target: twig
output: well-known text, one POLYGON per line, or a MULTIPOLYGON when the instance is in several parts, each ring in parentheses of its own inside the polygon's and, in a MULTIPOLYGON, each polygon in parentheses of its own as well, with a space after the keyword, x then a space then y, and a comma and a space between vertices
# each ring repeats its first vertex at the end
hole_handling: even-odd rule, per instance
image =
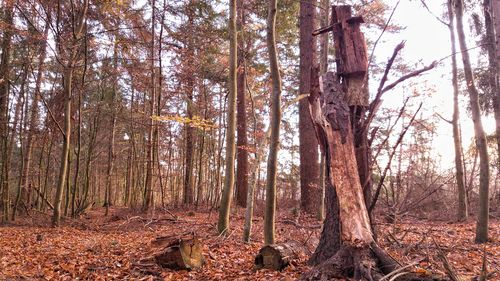
POLYGON ((415 261, 417 262, 414 262, 405 266, 399 268, 386 275, 378 281, 383 281, 388 280, 393 276, 411 267, 418 265, 419 261, 415 261))
POLYGON ((438 253, 438 258, 442 261, 443 265, 446 270, 448 275, 452 281, 462 281, 460 277, 457 274, 455 270, 451 264, 449 262, 445 254, 439 245, 434 238, 433 236, 432 238, 433 242, 435 245, 437 249, 438 253))

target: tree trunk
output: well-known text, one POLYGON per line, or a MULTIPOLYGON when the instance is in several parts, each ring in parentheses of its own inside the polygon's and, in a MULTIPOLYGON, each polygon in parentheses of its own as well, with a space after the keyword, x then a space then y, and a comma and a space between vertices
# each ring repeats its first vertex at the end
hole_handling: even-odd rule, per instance
POLYGON ((457 217, 458 221, 463 221, 467 220, 468 216, 467 193, 465 187, 465 180, 463 167, 461 134, 459 124, 459 103, 458 99, 459 93, 458 77, 456 55, 454 18, 453 5, 452 0, 449 0, 448 3, 449 25, 448 25, 450 33, 451 47, 452 57, 451 55, 452 63, 452 74, 453 96, 453 115, 452 119, 453 133, 455 157, 455 162, 456 180, 458 192, 458 202, 457 217))
POLYGON ((113 82, 112 86, 111 97, 109 98, 108 109, 110 113, 110 135, 108 141, 108 158, 106 178, 105 205, 105 216, 109 215, 109 208, 111 204, 112 184, 112 176, 114 172, 115 145, 115 138, 116 116, 116 111, 115 104, 117 92, 117 87, 118 73, 117 69, 118 65, 118 51, 117 49, 118 39, 115 34, 114 50, 113 55, 113 82))
POLYGON ((9 82, 11 47, 11 39, 13 32, 12 26, 13 22, 13 13, 14 5, 13 1, 5 1, 4 13, 6 28, 3 33, 2 44, 2 52, 0 64, 0 154, 0 189, 2 196, 2 207, 1 222, 6 222, 9 218, 9 196, 8 173, 9 167, 7 166, 8 130, 8 125, 9 87, 9 82))
POLYGON ((153 0, 151 4, 152 9, 151 28, 151 43, 150 48, 151 63, 150 68, 151 78, 150 93, 148 127, 148 132, 146 156, 147 160, 146 167, 146 172, 144 196, 143 211, 147 212, 154 206, 153 187, 154 187, 153 180, 153 173, 155 164, 154 157, 154 131, 155 123, 154 119, 155 113, 156 91, 155 59, 155 5, 156 1, 153 0))
MULTIPOLYGON (((30 183, 29 176, 31 165, 33 142, 37 129, 39 121, 39 114, 38 109, 40 98, 40 93, 41 83, 43 78, 44 64, 46 56, 46 40, 41 41, 40 49, 35 87, 30 111, 29 124, 27 135, 23 169, 21 177, 21 199, 28 207, 30 204, 30 199, 29 194, 32 194, 28 188, 30 183)), ((45 24, 43 38, 47 38, 48 35, 49 25, 45 24)))
MULTIPOLYGON (((320 168, 319 181, 320 193, 318 205, 317 216, 318 220, 323 221, 325 218, 325 157, 322 155, 320 158, 320 168)), ((323 33, 320 38, 320 60, 319 64, 320 68, 320 75, 325 74, 328 68, 328 58, 329 40, 328 33, 323 33)), ((321 0, 321 10, 320 27, 328 26, 329 22, 330 0, 321 0)))
MULTIPOLYGON (((302 98, 299 102, 299 131, 300 153, 300 179, 301 201, 301 209, 311 214, 316 214, 320 198, 318 151, 318 143, 316 138, 313 124, 310 117, 308 101, 302 98)), ((306 1, 300 1, 300 17, 299 21, 300 29, 300 40, 299 44, 300 48, 300 74, 299 95, 309 95, 311 88, 311 83, 310 79, 312 67, 315 63, 314 50, 315 52, 316 41, 312 34, 314 28, 315 14, 315 7, 312 2, 306 1)))
POLYGON ((490 83, 494 88, 492 87, 494 113, 496 128, 496 135, 497 147, 498 161, 497 165, 500 170, 500 1, 494 0, 484 0, 485 14, 485 23, 487 30, 488 41, 491 45, 488 51, 491 73, 495 73, 490 78, 490 83), (489 13, 485 10, 488 9, 489 13))
POLYGON ((65 186, 68 170, 68 162, 70 150, 71 120, 72 85, 73 74, 74 72, 74 67, 78 54, 79 41, 85 25, 85 20, 87 16, 88 6, 88 0, 85 0, 82 7, 82 13, 76 27, 75 25, 75 32, 73 36, 73 40, 69 45, 70 52, 67 65, 64 66, 64 89, 63 93, 64 97, 64 117, 63 146, 61 154, 61 160, 55 199, 54 202, 54 210, 52 218, 52 226, 54 227, 59 226, 61 214, 61 205, 63 193, 63 190, 65 186))
POLYGON ((479 94, 475 85, 469 56, 463 24, 463 2, 460 0, 455 2, 457 26, 457 33, 463 61, 465 78, 467 83, 467 89, 469 93, 472 119, 474 126, 476 148, 479 154, 480 168, 479 207, 479 212, 477 221, 475 242, 480 243, 487 242, 488 238, 489 203, 489 159, 485 134, 481 120, 481 116, 478 98, 479 94))
POLYGON ((267 47, 270 64, 270 70, 272 82, 272 88, 270 120, 270 127, 271 131, 269 152, 267 166, 266 195, 266 201, 264 221, 264 241, 266 245, 275 244, 275 229, 276 189, 276 183, 279 146, 279 140, 281 117, 281 93, 282 89, 277 50, 275 41, 276 29, 277 0, 272 0, 269 2, 267 22, 267 47))
POLYGON ((236 107, 237 81, 236 82, 237 70, 237 41, 236 18, 236 0, 230 0, 229 5, 229 20, 228 24, 229 34, 229 45, 230 49, 229 60, 229 75, 228 88, 227 116, 226 149, 224 189, 222 195, 219 211, 218 226, 218 233, 226 233, 229 229, 229 213, 233 194, 234 176, 235 145, 236 117, 235 119, 236 107))
POLYGON ((246 69, 245 65, 246 43, 243 36, 244 32, 245 18, 245 9, 243 0, 238 0, 238 24, 240 36, 238 42, 239 43, 237 59, 238 64, 237 81, 237 165, 236 188, 236 202, 238 206, 242 207, 246 206, 248 184, 248 162, 246 113, 246 87, 245 83, 246 69))

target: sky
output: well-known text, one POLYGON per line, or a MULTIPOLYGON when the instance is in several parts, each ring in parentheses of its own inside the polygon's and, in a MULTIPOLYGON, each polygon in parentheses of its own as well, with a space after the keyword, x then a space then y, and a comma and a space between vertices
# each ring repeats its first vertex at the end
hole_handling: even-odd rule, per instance
MULTIPOLYGON (((435 16, 441 17, 445 11, 444 0, 427 0, 426 2, 432 14, 424 8, 420 0, 401 0, 395 12, 391 22, 406 27, 400 32, 395 34, 385 33, 375 52, 379 61, 387 61, 395 46, 402 40, 407 41, 400 55, 409 65, 416 64, 415 70, 434 61, 443 59, 451 54, 451 43, 448 27, 438 21, 435 16)), ((436 112, 451 121, 452 111, 452 99, 453 91, 451 83, 451 59, 448 58, 436 68, 424 75, 413 80, 418 85, 427 86, 434 90, 429 97, 422 100, 427 111, 423 116, 436 112)), ((438 124, 434 144, 434 152, 437 157, 441 156, 441 164, 444 169, 452 167, 454 156, 453 147, 452 128, 450 124, 444 121, 440 120, 438 124)), ((465 107, 469 100, 465 95, 461 99, 461 120, 463 144, 464 148, 468 147, 473 139, 474 133, 472 121, 465 111, 465 107)), ((401 90, 403 86, 410 90, 409 83, 405 84, 384 96, 384 105, 388 107, 396 107, 401 105, 402 101, 401 90)), ((488 134, 493 133, 495 126, 493 116, 483 118, 483 126, 488 134)), ((477 44, 467 27, 469 26, 468 22, 463 22, 469 39, 468 48, 472 48, 477 44)), ((470 53, 473 64, 478 61, 478 51, 473 49, 470 53)), ((393 8, 398 0, 387 0, 386 2, 393 8)), ((459 68, 463 67, 460 55, 458 55, 457 60, 459 68)))

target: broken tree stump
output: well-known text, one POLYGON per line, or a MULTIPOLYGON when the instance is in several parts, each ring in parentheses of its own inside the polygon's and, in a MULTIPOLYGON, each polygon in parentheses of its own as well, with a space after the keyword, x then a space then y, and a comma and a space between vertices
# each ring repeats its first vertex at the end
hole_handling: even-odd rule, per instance
POLYGON ((258 254, 255 258, 255 265, 256 269, 260 269, 264 268, 276 270, 281 270, 288 266, 294 260, 298 258, 298 249, 290 244, 284 243, 282 244, 277 244, 267 245, 261 248, 258 254))
POLYGON ((189 270, 200 267, 204 264, 203 252, 202 254, 203 245, 199 239, 195 237, 187 239, 181 238, 177 239, 169 244, 159 254, 155 255, 155 259, 156 263, 162 267, 177 270, 189 270))

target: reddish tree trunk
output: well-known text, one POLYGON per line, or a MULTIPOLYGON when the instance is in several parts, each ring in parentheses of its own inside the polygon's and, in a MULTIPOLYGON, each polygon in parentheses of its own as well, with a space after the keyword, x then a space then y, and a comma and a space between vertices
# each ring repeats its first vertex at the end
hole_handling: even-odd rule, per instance
MULTIPOLYGON (((300 153, 300 169, 301 209, 309 213, 313 214, 317 211, 317 207, 319 203, 321 190, 319 184, 318 142, 315 136, 314 126, 311 120, 309 109, 309 105, 306 99, 299 100, 299 131, 300 153)), ((305 1, 301 1, 300 6, 300 76, 299 95, 309 95, 311 90, 311 71, 315 61, 314 53, 316 41, 312 34, 314 28, 315 12, 315 7, 311 2, 305 1)))

